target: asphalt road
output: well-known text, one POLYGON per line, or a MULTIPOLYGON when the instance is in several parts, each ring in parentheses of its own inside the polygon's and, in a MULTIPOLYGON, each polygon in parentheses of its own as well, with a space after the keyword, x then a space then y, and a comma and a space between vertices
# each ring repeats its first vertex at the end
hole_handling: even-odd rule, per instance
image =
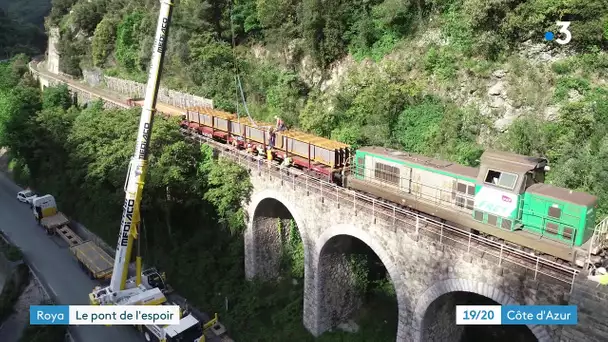
MULTIPOLYGON (((0 173, 0 228, 14 244, 21 248, 25 256, 33 267, 44 286, 56 297, 60 305, 88 305, 88 295, 96 283, 85 275, 65 245, 58 242, 58 238, 50 238, 36 223, 28 205, 16 201, 16 193, 22 189, 16 185, 2 173, 0 173)), ((136 329, 130 326, 71 326, 70 330, 76 342, 103 342, 144 341, 136 329)))

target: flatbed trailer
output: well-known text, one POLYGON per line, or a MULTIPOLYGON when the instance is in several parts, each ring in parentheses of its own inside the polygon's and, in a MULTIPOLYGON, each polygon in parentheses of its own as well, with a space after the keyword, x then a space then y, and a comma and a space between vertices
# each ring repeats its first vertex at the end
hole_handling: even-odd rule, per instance
POLYGON ((39 223, 46 231, 48 235, 54 235, 57 228, 69 224, 69 219, 62 213, 58 211, 55 215, 47 217, 42 218, 39 223))
POLYGON ((74 254, 81 267, 88 274, 91 279, 105 280, 111 277, 113 269, 114 259, 110 256, 100 247, 92 241, 86 241, 70 247, 70 251, 74 254))

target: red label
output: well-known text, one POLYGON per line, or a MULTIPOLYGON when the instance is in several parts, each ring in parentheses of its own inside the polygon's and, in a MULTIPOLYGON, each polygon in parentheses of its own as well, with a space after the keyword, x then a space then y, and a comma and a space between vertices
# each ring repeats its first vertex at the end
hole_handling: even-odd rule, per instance
POLYGON ((511 203, 512 201, 513 200, 509 197, 505 195, 502 195, 502 200, 505 202, 511 203))

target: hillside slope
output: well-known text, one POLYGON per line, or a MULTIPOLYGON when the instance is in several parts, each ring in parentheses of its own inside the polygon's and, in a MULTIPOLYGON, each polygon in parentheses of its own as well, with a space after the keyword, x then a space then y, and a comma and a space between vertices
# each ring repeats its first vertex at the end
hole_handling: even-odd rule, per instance
MULTIPOLYGON (((240 73, 251 114, 258 119, 271 120, 274 115, 281 115, 289 125, 355 145, 385 145, 474 165, 484 148, 493 147, 525 154, 542 154, 548 156, 555 171, 549 180, 559 185, 591 192, 608 199, 608 167, 600 161, 608 156, 608 87, 606 83, 608 35, 608 4, 602 0, 547 1, 539 0, 432 0, 400 1, 241 0, 227 1, 183 0, 177 2, 171 31, 163 81, 166 86, 214 99, 218 108, 235 111, 237 102, 234 75, 240 73), (544 41, 544 31, 557 32, 556 20, 571 20, 572 41, 566 45, 544 41)), ((105 0, 54 0, 50 23, 61 28, 60 54, 62 71, 78 76, 85 70, 100 68, 107 74, 140 81, 145 80, 158 7, 157 1, 105 0)))
POLYGON ((44 17, 50 12, 51 6, 51 0, 16 0, 10 1, 4 0, 0 0, 0 60, 4 59, 8 59, 20 53, 24 53, 32 56, 45 52, 47 40, 44 31, 44 17))

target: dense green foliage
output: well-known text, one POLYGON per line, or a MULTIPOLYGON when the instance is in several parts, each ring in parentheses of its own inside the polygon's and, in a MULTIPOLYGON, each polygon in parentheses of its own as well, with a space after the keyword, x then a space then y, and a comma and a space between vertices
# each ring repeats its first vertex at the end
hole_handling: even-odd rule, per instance
MULTIPOLYGON (((430 0, 404 1, 383 0, 345 2, 308 0, 300 1, 254 0, 217 1, 192 0, 177 2, 171 29, 163 82, 170 87, 213 98, 217 107, 246 115, 237 98, 235 75, 239 74, 251 114, 261 121, 271 121, 274 115, 281 115, 288 125, 358 146, 378 144, 474 165, 485 148, 494 147, 525 153, 545 153, 557 169, 550 181, 603 196, 604 185, 596 157, 601 153, 606 85, 598 82, 608 71, 605 52, 608 41, 608 5, 602 1, 520 1, 456 0, 447 2, 430 0), (514 108, 523 108, 522 123, 518 123, 505 135, 495 131, 492 123, 497 118, 465 99, 487 84, 492 69, 509 68, 507 95, 514 108), (571 27, 573 38, 568 47, 573 55, 548 65, 539 66, 517 56, 524 42, 542 44, 543 32, 556 29, 555 20, 574 18, 571 27), (326 84, 347 53, 359 60, 370 58, 377 63, 356 62, 326 91, 326 84), (587 147, 589 158, 582 155, 583 148, 575 151, 565 143, 568 137, 583 138, 575 144, 587 147), (559 120, 548 119, 539 114, 549 105, 557 106, 559 120), (569 178, 563 177, 575 162, 578 171, 569 178), (569 95, 573 89, 583 96, 572 102, 569 95), (538 130, 532 130, 530 120, 537 120, 538 130), (586 120, 573 113, 588 112, 586 120)), ((101 66, 111 75, 144 81, 158 8, 155 1, 142 2, 109 0, 84 1, 58 0, 50 20, 63 28, 60 48, 65 71, 79 75, 82 67, 101 66), (75 39, 75 32, 89 32, 94 43, 86 45, 84 36, 75 39)))
POLYGON ((50 0, 0 0, 0 60, 9 58, 20 53, 26 53, 32 55, 43 53, 46 47, 46 38, 44 32, 44 17, 50 12, 50 0))

